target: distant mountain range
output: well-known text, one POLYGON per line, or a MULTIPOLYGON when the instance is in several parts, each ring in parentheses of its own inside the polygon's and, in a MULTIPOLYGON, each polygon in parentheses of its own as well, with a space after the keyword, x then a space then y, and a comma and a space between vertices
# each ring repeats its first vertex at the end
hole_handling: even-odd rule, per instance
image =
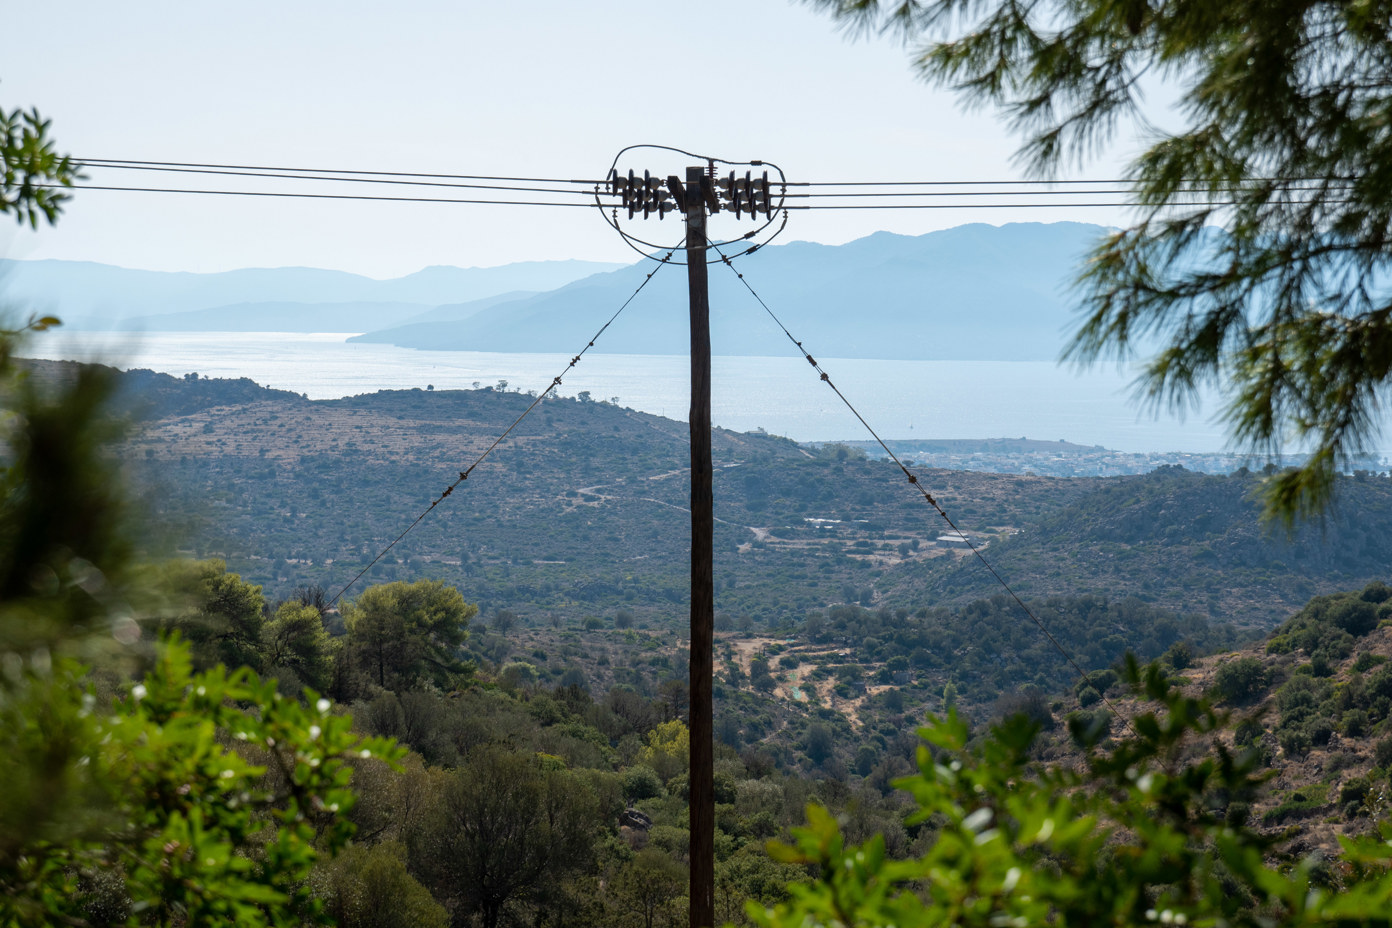
MULTIPOLYGON (((680 266, 660 267, 650 260, 623 267, 582 262, 536 262, 481 269, 433 267, 399 279, 380 281, 342 272, 297 268, 245 270, 213 274, 160 273, 62 261, 0 261, 0 294, 9 302, 54 312, 78 328, 131 328, 149 331, 297 331, 366 332, 353 340, 419 349, 573 353, 658 268, 651 281, 604 337, 601 350, 607 353, 686 354, 689 342, 686 273, 680 266)), ((1106 229, 1081 223, 975 224, 913 237, 882 232, 837 247, 800 241, 767 247, 733 264, 753 289, 812 352, 841 357, 917 360, 1054 360, 1059 353, 1077 305, 1070 286, 1087 251, 1106 229)), ((712 349, 717 355, 782 356, 789 350, 788 339, 730 269, 718 263, 710 266, 712 349)))
POLYGON ((398 279, 378 280, 347 272, 307 268, 247 269, 215 273, 166 272, 135 270, 94 263, 53 260, 26 261, 0 260, 0 307, 20 316, 35 311, 59 315, 69 327, 85 329, 130 329, 168 331, 364 331, 391 325, 419 316, 429 317, 438 306, 554 289, 581 278, 621 266, 610 263, 575 261, 526 262, 487 268, 430 267, 398 279))
MULTIPOLYGON (((1106 230, 1098 226, 1059 222, 1054 224, 971 225, 915 237, 881 232, 838 247, 801 242, 767 248, 734 263, 754 290, 812 352, 841 357, 923 360, 1055 360, 1076 305, 1068 290, 1087 248, 1106 230)), ((371 332, 353 339, 420 349, 567 352, 585 344, 602 322, 633 292, 655 265, 646 262, 579 280, 552 291, 501 302, 457 321, 412 323, 371 332)), ((604 337, 602 350, 610 353, 685 354, 689 342, 686 274, 681 267, 663 267, 604 337)), ((712 345, 715 355, 779 356, 790 350, 787 339, 731 270, 717 263, 710 267, 712 345)))

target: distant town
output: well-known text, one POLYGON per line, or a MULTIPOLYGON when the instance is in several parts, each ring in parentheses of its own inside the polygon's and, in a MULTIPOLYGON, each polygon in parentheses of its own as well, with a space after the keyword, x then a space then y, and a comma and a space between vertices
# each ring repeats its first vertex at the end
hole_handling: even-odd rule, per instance
MULTIPOLYGON (((1066 477, 1131 475, 1148 473, 1162 466, 1180 466, 1191 471, 1213 474, 1231 473, 1245 467, 1260 471, 1268 462, 1241 453, 1125 452, 1061 441, 1020 439, 982 439, 890 440, 885 442, 901 460, 914 462, 923 467, 982 472, 1066 477)), ((873 441, 856 441, 806 443, 810 447, 839 444, 862 451, 870 458, 886 458, 883 448, 873 441)), ((1358 459, 1356 469, 1378 472, 1388 471, 1388 459, 1379 453, 1358 459)), ((1279 459, 1282 465, 1296 465, 1304 456, 1286 455, 1279 459)))

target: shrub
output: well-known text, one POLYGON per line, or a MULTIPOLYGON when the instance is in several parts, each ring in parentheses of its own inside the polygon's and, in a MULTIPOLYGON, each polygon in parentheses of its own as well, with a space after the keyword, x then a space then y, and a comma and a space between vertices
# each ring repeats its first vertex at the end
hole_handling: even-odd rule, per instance
POLYGON ((622 779, 623 796, 629 802, 658 797, 663 793, 663 784, 657 773, 650 767, 640 764, 629 768, 623 772, 622 779))
POLYGON ((1373 754, 1374 758, 1374 762, 1377 767, 1384 768, 1392 767, 1392 736, 1388 736, 1378 741, 1375 746, 1373 754))
POLYGON ((1339 802, 1341 806, 1353 802, 1362 804, 1368 793, 1370 785, 1365 777, 1355 777, 1346 781, 1341 787, 1339 793, 1339 802))
POLYGON ((1322 808, 1325 804, 1323 800, 1307 797, 1304 793, 1296 792, 1276 807, 1267 811, 1262 817, 1262 823, 1266 825, 1278 824, 1292 818, 1305 816, 1322 808))
POLYGON ((1222 665, 1215 676, 1214 690, 1221 699, 1228 702, 1243 702, 1260 692, 1267 685, 1267 672, 1261 661, 1252 657, 1242 657, 1222 665))
POLYGON ((1362 636, 1376 628, 1378 620, 1377 607, 1371 602, 1360 600, 1350 600, 1340 604, 1329 611, 1327 619, 1330 623, 1354 636, 1362 636))
POLYGON ((1367 713, 1362 710, 1354 709, 1344 714, 1340 723, 1343 733, 1349 737, 1360 738, 1366 735, 1370 727, 1367 713))
POLYGON ((1302 728, 1289 728, 1280 730, 1277 734, 1278 743, 1285 754, 1291 757, 1304 757, 1312 747, 1311 736, 1302 728))
POLYGON ((1355 672, 1364 673, 1386 662, 1387 658, 1366 651, 1359 654, 1352 667, 1355 672))
POLYGON ((1392 598, 1392 588, 1380 581, 1375 581, 1364 588, 1358 597, 1365 602, 1376 604, 1381 604, 1392 598))
POLYGON ((1258 720, 1248 718, 1239 723, 1235 730, 1234 737, 1234 743, 1239 746, 1248 746, 1264 734, 1264 729, 1258 720))

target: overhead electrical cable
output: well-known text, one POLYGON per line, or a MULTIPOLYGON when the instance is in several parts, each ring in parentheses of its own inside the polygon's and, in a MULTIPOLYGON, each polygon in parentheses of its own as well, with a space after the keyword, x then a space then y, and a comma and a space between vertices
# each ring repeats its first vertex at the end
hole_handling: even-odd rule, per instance
POLYGON ((225 170, 270 171, 301 173, 353 174, 369 176, 433 178, 456 180, 481 180, 505 182, 573 184, 591 186, 601 182, 591 179, 574 179, 435 173, 394 171, 338 169, 206 163, 153 161, 147 160, 75 158, 71 159, 80 165, 103 166, 131 165, 190 168, 205 168, 225 170))
MULTIPOLYGON (((199 162, 75 157, 71 160, 81 165, 96 167, 201 168, 225 171, 262 171, 309 174, 359 175, 371 177, 429 178, 449 180, 473 180, 520 183, 567 184, 591 187, 605 182, 595 179, 375 170, 199 162)), ((881 181, 785 181, 788 187, 919 187, 964 186, 1016 186, 1021 188, 1090 185, 1126 186, 1133 183, 1125 178, 1016 179, 911 180, 881 181)), ((1288 184, 1326 182, 1329 178, 1284 179, 1257 177, 1248 179, 1251 184, 1270 183, 1288 184)), ((643 145, 626 147, 621 154, 635 148, 656 148, 727 164, 744 164, 753 162, 735 162, 719 158, 712 159, 668 146, 643 145)), ((1336 181, 1352 183, 1353 178, 1332 178, 1336 181)))
POLYGON ((233 170, 174 167, 150 167, 114 164, 94 166, 100 169, 131 170, 168 173, 301 180, 363 184, 400 185, 446 188, 455 188, 569 194, 591 196, 591 189, 579 184, 568 188, 509 185, 378 177, 360 177, 323 173, 291 173, 250 170, 233 170))
POLYGON ((434 197, 403 197, 350 194, 311 193, 287 191, 262 191, 118 186, 79 184, 66 185, 36 184, 31 186, 41 189, 66 190, 86 190, 224 196, 233 196, 387 202, 432 203, 484 205, 557 207, 593 209, 593 203, 434 197))
POLYGON ((643 279, 636 288, 595 333, 588 342, 568 363, 546 388, 537 394, 523 412, 467 467, 458 473, 458 478, 450 484, 394 539, 389 543, 330 600, 329 605, 333 605, 435 509, 441 503, 451 495, 468 477, 521 423, 544 399, 561 385, 563 376, 576 366, 617 318, 643 290, 661 267, 669 262, 681 243, 671 248, 666 255, 643 279))
MULTIPOLYGON (((937 513, 970 550, 975 557, 1074 670, 1081 681, 1088 676, 1071 654, 985 557, 981 550, 949 515, 945 509, 917 477, 889 447, 859 411, 833 382, 829 375, 796 338, 745 278, 744 274, 734 267, 733 261, 722 254, 722 261, 735 275, 804 358, 861 424, 885 453, 902 472, 910 484, 937 513)), ((1133 733, 1137 734, 1129 719, 1104 695, 1103 699, 1108 707, 1133 733)))
MULTIPOLYGON (((47 184, 30 184, 34 189, 81 190, 237 197, 255 197, 352 201, 576 208, 609 210, 616 207, 609 203, 450 197, 416 197, 283 191, 102 185, 77 183, 69 185, 47 184)), ((1144 203, 1109 201, 1080 203, 1028 202, 871 203, 857 204, 784 204, 783 210, 929 210, 1143 208, 1144 203)), ((1209 200, 1173 204, 1171 208, 1222 208, 1237 205, 1237 201, 1209 200)), ((1333 202, 1326 199, 1293 202, 1285 205, 1297 206, 1333 202)), ((593 189, 585 194, 595 196, 593 189)))

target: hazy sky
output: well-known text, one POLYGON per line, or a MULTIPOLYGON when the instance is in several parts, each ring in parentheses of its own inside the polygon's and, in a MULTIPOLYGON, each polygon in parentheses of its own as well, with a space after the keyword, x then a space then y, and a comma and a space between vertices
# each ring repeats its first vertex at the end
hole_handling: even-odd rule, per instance
MULTIPOLYGON (((528 2, 246 0, 236 4, 76 0, 7 46, 0 72, 0 106, 39 106, 64 150, 81 157, 574 178, 601 177, 618 149, 641 141, 668 144, 719 156, 776 160, 794 180, 949 180, 1018 178, 1010 158, 1016 143, 990 114, 964 115, 951 96, 914 79, 906 49, 886 39, 848 41, 825 16, 787 0, 535 0, 528 2)), ((630 260, 631 254, 592 210, 225 198, 85 191, 79 194, 57 227, 36 233, 0 230, 0 255, 90 260, 149 269, 207 271, 250 266, 317 266, 389 278, 432 265, 486 266, 531 259, 630 260)), ((786 238, 839 243, 882 229, 915 234, 974 221, 1123 221, 1120 211, 1033 210, 794 213, 786 238)), ((90 182, 175 186, 180 177, 103 173, 90 182)), ((645 156, 625 160, 625 167, 677 170, 681 164, 645 156)), ((1113 161, 1094 164, 1084 175, 1115 176, 1113 161)), ((186 184, 231 186, 235 180, 190 179, 186 184)), ((670 218, 660 232, 679 235, 670 218)))

